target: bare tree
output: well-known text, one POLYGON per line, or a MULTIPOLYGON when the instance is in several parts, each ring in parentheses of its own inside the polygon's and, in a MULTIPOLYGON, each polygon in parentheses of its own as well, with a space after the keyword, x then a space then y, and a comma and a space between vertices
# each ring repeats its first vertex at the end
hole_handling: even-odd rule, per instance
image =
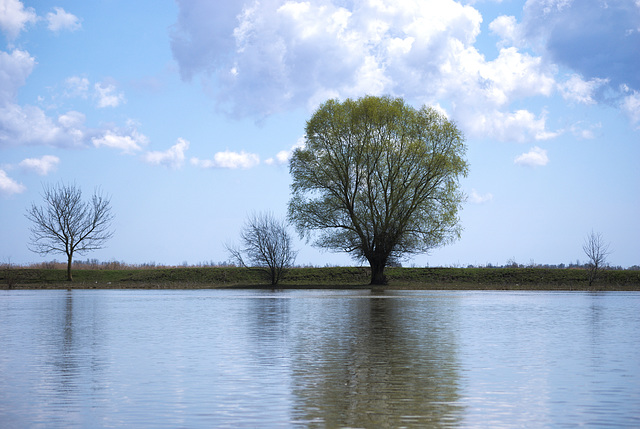
POLYGON ((96 190, 89 201, 83 202, 81 189, 75 185, 61 184, 43 186, 43 197, 45 204, 41 206, 31 205, 25 216, 34 223, 30 229, 31 234, 29 250, 42 255, 54 253, 64 253, 67 257, 67 280, 72 281, 71 270, 73 255, 103 248, 106 241, 113 236, 110 226, 114 216, 111 212, 110 199, 104 196, 100 191, 96 190))
POLYGON ((0 265, 4 273, 4 278, 8 289, 12 289, 15 284, 16 284, 18 275, 12 262, 10 256, 7 260, 7 262, 0 265))
POLYGON ((276 219, 271 212, 253 214, 246 221, 240 235, 241 249, 229 245, 225 246, 232 256, 243 267, 259 267, 268 275, 271 285, 277 285, 287 270, 293 265, 297 252, 293 250, 291 237, 287 230, 287 222, 276 219))
POLYGON ((583 249, 588 259, 587 265, 589 271, 589 275, 588 279, 590 288, 597 277, 599 271, 605 268, 607 263, 606 258, 610 253, 609 248, 609 244, 604 242, 602 235, 591 230, 591 233, 586 237, 583 245, 583 249))

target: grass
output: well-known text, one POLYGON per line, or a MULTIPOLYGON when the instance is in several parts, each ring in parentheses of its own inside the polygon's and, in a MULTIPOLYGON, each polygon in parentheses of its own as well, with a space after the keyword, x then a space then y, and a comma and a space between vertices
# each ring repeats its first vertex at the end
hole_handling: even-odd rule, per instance
MULTIPOLYGON (((7 267, 0 271, 0 288, 8 289, 91 288, 135 288, 148 289, 166 288, 183 289, 245 287, 250 288, 271 287, 259 270, 234 267, 185 267, 135 268, 84 269, 78 268, 73 271, 74 282, 65 282, 66 271, 60 267, 48 268, 33 268, 7 267)), ((477 290, 492 289, 530 290, 594 290, 588 288, 588 271, 579 269, 510 268, 387 268, 386 273, 389 282, 388 289, 473 289, 477 290)), ((367 267, 328 267, 324 268, 292 268, 278 288, 368 288, 370 272, 367 267)), ((609 270, 601 273, 594 286, 596 290, 640 290, 640 271, 626 270, 609 270)))

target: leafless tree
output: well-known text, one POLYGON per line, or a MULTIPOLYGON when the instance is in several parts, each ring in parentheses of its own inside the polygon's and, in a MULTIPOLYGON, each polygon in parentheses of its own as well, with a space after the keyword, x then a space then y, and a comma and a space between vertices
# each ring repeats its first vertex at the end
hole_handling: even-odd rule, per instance
POLYGON ((583 245, 583 249, 588 259, 587 265, 588 267, 589 273, 588 282, 590 287, 600 271, 605 268, 607 263, 606 258, 611 252, 609 250, 609 244, 604 242, 602 235, 591 230, 591 233, 586 237, 583 245))
POLYGON ((13 263, 11 262, 11 258, 8 258, 6 263, 1 264, 0 267, 2 269, 5 281, 8 289, 12 289, 15 284, 16 284, 18 276, 13 263))
POLYGON ((246 221, 240 235, 241 249, 227 244, 226 248, 234 260, 244 267, 259 267, 268 275, 271 285, 276 286, 287 270, 293 265, 297 252, 293 250, 291 237, 287 230, 287 222, 276 219, 271 212, 253 214, 246 221))
POLYGON ((110 198, 103 195, 100 191, 96 190, 89 201, 83 202, 81 189, 75 185, 64 184, 60 183, 55 185, 44 185, 42 194, 45 204, 41 206, 32 205, 27 211, 26 216, 32 223, 29 249, 34 252, 43 255, 55 253, 64 253, 67 258, 67 280, 72 281, 71 270, 73 255, 103 248, 107 240, 113 236, 110 226, 114 216, 111 211, 110 198))

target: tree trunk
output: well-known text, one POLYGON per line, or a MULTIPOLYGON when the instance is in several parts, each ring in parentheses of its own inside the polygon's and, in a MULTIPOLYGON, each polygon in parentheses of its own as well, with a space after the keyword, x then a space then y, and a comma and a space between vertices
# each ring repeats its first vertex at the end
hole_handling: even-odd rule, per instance
POLYGON ((72 266, 72 254, 68 254, 67 273, 67 281, 71 282, 72 280, 71 268, 72 266))
POLYGON ((370 285, 387 285, 387 280, 384 274, 384 270, 386 263, 374 260, 370 260, 371 274, 371 280, 370 285))

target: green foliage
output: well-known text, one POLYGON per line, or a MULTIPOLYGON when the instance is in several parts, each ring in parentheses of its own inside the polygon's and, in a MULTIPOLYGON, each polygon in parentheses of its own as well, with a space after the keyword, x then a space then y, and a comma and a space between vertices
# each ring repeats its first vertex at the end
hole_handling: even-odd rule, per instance
POLYGON ((464 198, 459 189, 459 178, 468 173, 463 136, 454 124, 433 108, 414 109, 398 98, 368 96, 357 100, 348 99, 342 103, 331 99, 319 107, 306 125, 306 145, 293 153, 289 169, 293 177, 292 197, 289 203, 289 217, 301 235, 313 240, 319 247, 351 253, 357 260, 368 260, 372 270, 372 284, 384 282, 383 268, 410 253, 422 253, 457 239, 461 231, 458 221, 458 211, 464 198))

